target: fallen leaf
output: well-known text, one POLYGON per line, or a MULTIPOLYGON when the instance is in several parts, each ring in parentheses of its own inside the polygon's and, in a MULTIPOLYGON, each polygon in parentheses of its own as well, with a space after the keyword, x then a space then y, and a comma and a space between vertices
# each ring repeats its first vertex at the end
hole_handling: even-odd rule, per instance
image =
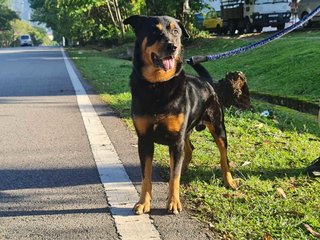
POLYGON ((281 198, 282 196, 285 200, 287 198, 285 193, 283 189, 281 188, 277 188, 276 191, 277 189, 277 193, 281 198))
POLYGON ((246 196, 240 193, 225 193, 221 195, 226 198, 243 198, 246 196))
POLYGON ((248 165, 252 163, 249 161, 245 161, 241 166, 243 167, 248 165))
POLYGON ((313 228, 307 224, 303 223, 303 225, 309 233, 315 237, 320 239, 320 233, 317 232, 313 230, 313 228))
POLYGON ((262 240, 272 240, 271 234, 270 236, 267 232, 263 237, 262 240))
POLYGON ((237 165, 234 161, 230 161, 229 163, 229 167, 232 168, 236 168, 237 166, 237 165))

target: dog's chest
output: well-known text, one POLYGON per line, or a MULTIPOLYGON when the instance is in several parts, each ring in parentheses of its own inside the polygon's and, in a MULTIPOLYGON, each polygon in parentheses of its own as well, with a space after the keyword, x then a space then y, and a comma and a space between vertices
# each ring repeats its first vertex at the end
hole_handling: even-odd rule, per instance
POLYGON ((138 116, 134 116, 133 119, 134 125, 139 136, 152 136, 157 143, 157 141, 161 142, 172 139, 177 137, 184 126, 185 118, 185 114, 181 113, 179 114, 162 114, 150 116, 151 115, 138 116))

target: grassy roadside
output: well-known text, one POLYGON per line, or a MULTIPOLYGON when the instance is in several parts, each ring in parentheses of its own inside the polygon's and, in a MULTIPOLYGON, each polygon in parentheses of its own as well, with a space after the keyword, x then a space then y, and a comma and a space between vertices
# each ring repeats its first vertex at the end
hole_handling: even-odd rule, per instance
MULTIPOLYGON (((304 114, 285 108, 254 100, 252 111, 239 112, 234 109, 227 109, 226 114, 226 125, 229 143, 229 157, 232 162, 233 172, 240 184, 240 188, 236 191, 227 190, 223 186, 219 169, 219 157, 216 146, 212 142, 210 135, 206 132, 196 133, 191 138, 196 148, 190 169, 183 179, 183 194, 189 209, 192 209, 197 217, 209 223, 212 228, 233 239, 260 239, 264 236, 270 236, 274 239, 312 239, 311 235, 302 227, 302 223, 306 223, 319 232, 320 228, 319 214, 320 210, 320 183, 319 179, 310 178, 303 173, 303 169, 314 159, 320 155, 320 136, 315 116, 304 114), (275 117, 271 119, 260 116, 260 112, 266 109, 272 109, 275 117)), ((248 76, 250 88, 263 91, 265 85, 272 85, 269 90, 278 94, 290 95, 312 101, 319 97, 320 83, 314 80, 313 88, 306 88, 306 94, 302 96, 294 91, 297 87, 287 88, 285 84, 292 85, 300 84, 304 86, 309 76, 306 70, 292 84, 292 73, 279 76, 281 70, 286 73, 293 70, 297 75, 300 70, 295 67, 288 71, 282 61, 286 61, 280 50, 292 48, 284 45, 280 48, 271 44, 269 50, 259 49, 262 53, 249 53, 242 56, 205 64, 214 73, 217 79, 221 78, 226 71, 237 70, 243 70, 248 76), (264 63, 269 62, 276 70, 277 74, 264 63), (279 87, 277 75, 283 82, 279 87)), ((105 101, 120 114, 127 123, 132 127, 130 119, 130 96, 128 84, 128 77, 131 71, 131 62, 112 58, 127 48, 123 46, 104 53, 90 50, 70 50, 69 52, 85 78, 91 83, 105 101)), ((230 40, 221 39, 217 40, 198 40, 185 51, 187 56, 227 50, 237 46, 246 44, 247 40, 236 39, 230 40)), ((157 163, 163 166, 168 167, 168 157, 166 148, 162 146, 157 146, 155 156, 157 163)), ((301 34, 297 33, 289 38, 299 43, 307 41, 301 34)), ((307 59, 298 59, 305 62, 300 64, 307 66, 312 63, 307 59)), ((290 39, 282 42, 291 45, 290 39)), ((312 51, 320 52, 311 45, 312 51)), ((308 36, 320 37, 317 33, 308 36)))
MULTIPOLYGON (((320 30, 313 32, 295 32, 255 50, 234 57, 211 62, 205 64, 209 71, 213 73, 217 79, 222 78, 227 71, 235 70, 239 69, 245 73, 250 81, 250 90, 257 92, 289 97, 310 102, 318 103, 320 99, 319 91, 320 87, 320 68, 319 70, 320 61, 319 57, 320 51, 319 45, 320 35, 320 30)), ((257 41, 257 39, 247 38, 240 38, 227 41, 220 40, 216 41, 209 40, 199 41, 188 48, 186 52, 186 57, 201 54, 220 52, 232 49, 236 47, 243 46, 251 42, 257 41)))

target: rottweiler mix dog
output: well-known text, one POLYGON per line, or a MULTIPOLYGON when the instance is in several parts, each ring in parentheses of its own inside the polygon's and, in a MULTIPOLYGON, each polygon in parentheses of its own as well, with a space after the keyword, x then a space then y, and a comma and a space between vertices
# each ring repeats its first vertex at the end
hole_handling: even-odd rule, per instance
POLYGON ((181 172, 187 168, 192 156, 193 147, 189 139, 192 130, 200 124, 204 124, 210 131, 218 147, 221 156, 220 160, 225 186, 236 189, 237 185, 233 179, 229 168, 227 154, 227 140, 222 107, 219 102, 217 94, 210 82, 199 78, 186 75, 182 67, 183 60, 181 38, 184 34, 188 38, 188 33, 179 21, 167 16, 155 16, 151 17, 134 15, 124 20, 124 24, 129 24, 133 27, 136 37, 132 72, 130 76, 130 83, 132 95, 132 118, 138 137, 138 150, 140 159, 142 175, 142 187, 140 199, 134 208, 136 214, 141 214, 149 212, 151 207, 152 175, 152 165, 154 150, 154 143, 163 144, 169 146, 170 160, 170 175, 167 208, 170 213, 178 214, 182 209, 179 194, 181 172))

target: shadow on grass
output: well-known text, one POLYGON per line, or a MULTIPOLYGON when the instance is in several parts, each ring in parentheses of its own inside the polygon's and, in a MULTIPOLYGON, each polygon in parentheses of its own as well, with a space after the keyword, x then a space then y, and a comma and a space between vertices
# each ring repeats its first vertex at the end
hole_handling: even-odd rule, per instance
MULTIPOLYGON (((294 178, 302 176, 308 176, 306 172, 305 173, 305 168, 288 168, 286 169, 272 169, 274 170, 266 169, 253 170, 239 169, 231 169, 234 178, 240 178, 244 180, 248 179, 253 176, 258 178, 262 180, 271 180, 289 178, 294 177, 294 178)), ((183 183, 188 184, 195 179, 200 179, 207 182, 214 178, 223 179, 222 176, 221 170, 217 168, 212 169, 196 168, 191 168, 183 175, 182 180, 183 183)))

